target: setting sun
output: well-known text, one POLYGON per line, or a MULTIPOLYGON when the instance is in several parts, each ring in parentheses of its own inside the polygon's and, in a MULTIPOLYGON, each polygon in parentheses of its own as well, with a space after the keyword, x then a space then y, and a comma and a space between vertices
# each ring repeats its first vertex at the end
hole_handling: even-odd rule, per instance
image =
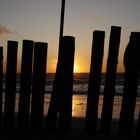
POLYGON ((74 73, 80 72, 79 71, 79 69, 77 64, 74 64, 74 73))

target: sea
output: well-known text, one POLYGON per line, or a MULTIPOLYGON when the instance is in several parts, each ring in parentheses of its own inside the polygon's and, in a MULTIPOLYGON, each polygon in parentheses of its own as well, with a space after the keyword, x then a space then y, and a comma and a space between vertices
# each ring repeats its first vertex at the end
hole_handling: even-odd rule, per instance
MULTIPOLYGON (((73 117, 84 118, 86 114, 87 97, 88 87, 89 77, 89 73, 75 73, 74 75, 73 92, 72 111, 72 115, 73 117)), ((124 81, 124 73, 117 73, 116 76, 115 95, 114 100, 114 104, 113 111, 112 115, 114 119, 118 119, 120 115, 121 106, 122 102, 123 89, 124 81)), ((44 115, 47 115, 49 105, 50 101, 51 93, 53 85, 53 83, 55 75, 54 73, 48 73, 46 76, 45 94, 44 99, 44 115)), ((103 97, 104 89, 105 77, 106 77, 105 73, 102 73, 101 79, 100 92, 99 98, 98 113, 98 118, 102 117, 101 116, 103 100, 104 96, 103 97)), ((15 110, 17 113, 18 109, 18 105, 19 99, 20 93, 19 95, 20 83, 20 74, 17 74, 16 91, 16 103, 15 110)), ((140 82, 139 82, 137 98, 136 102, 135 115, 135 119, 137 119, 139 114, 140 106, 140 82)), ((4 100, 6 81, 6 75, 4 75, 3 78, 3 102, 4 104, 4 100)))

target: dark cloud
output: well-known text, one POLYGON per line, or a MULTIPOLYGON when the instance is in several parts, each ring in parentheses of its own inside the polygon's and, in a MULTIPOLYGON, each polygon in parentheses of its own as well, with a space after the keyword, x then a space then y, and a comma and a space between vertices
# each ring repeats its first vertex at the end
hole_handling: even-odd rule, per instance
POLYGON ((0 35, 12 33, 12 31, 2 25, 0 25, 0 35))

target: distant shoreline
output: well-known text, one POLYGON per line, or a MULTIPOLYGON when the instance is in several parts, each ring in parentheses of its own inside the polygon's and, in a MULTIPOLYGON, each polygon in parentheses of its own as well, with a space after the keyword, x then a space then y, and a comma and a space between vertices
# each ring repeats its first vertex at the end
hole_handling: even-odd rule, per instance
MULTIPOLYGON (((79 74, 88 74, 89 76, 90 72, 77 72, 75 73, 74 74, 74 75, 79 74)), ((46 72, 46 76, 47 74, 51 75, 49 74, 55 75, 57 73, 53 72, 55 73, 51 72, 46 72)), ((126 72, 118 72, 115 74, 124 74, 126 72)), ((15 74, 19 75, 22 73, 18 72, 15 74)), ((102 74, 106 74, 106 72, 102 72, 102 74)), ((6 72, 2 73, 5 75, 6 75, 6 72)))
MULTIPOLYGON (((75 94, 80 95, 87 95, 88 93, 89 76, 89 73, 83 72, 85 73, 74 73, 73 90, 73 92, 74 96, 75 94)), ((124 77, 124 72, 119 72, 117 74, 116 72, 116 77, 115 92, 116 90, 115 95, 116 96, 122 96, 123 94, 124 77)), ((54 79, 55 77, 55 73, 46 73, 46 81, 45 90, 45 94, 51 94, 53 86, 54 79)), ((104 93, 105 78, 106 74, 105 72, 102 73, 101 82, 100 91, 100 95, 103 95, 104 93)), ((19 93, 20 89, 20 73, 17 73, 16 86, 16 93, 19 93)), ((6 75, 4 72, 3 77, 3 92, 5 92, 6 80, 6 75)), ((138 95, 139 98, 140 96, 140 81, 139 79, 138 95)))

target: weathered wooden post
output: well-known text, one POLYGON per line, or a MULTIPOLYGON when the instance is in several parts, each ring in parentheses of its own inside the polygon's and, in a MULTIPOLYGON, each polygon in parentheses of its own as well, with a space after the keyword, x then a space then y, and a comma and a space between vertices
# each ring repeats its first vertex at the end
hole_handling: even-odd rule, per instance
POLYGON ((32 69, 33 53, 33 48, 34 42, 32 41, 27 40, 23 40, 22 57, 21 69, 20 88, 19 106, 18 111, 18 127, 21 128, 28 127, 29 123, 28 120, 29 122, 29 116, 30 100, 31 87, 32 73, 32 69))
POLYGON ((34 128, 41 128, 43 125, 43 118, 44 100, 45 87, 46 79, 46 70, 47 56, 47 52, 48 44, 46 43, 36 42, 34 48, 34 60, 33 73, 32 90, 32 96, 31 113, 31 127, 34 128))
POLYGON ((97 121, 98 117, 98 105, 100 90, 101 76, 102 66, 103 58, 104 48, 104 44, 105 32, 103 31, 94 31, 93 36, 92 52, 91 59, 90 73, 89 82, 88 91, 87 106, 85 122, 85 131, 88 132, 92 132, 90 133, 96 132, 97 121))
POLYGON ((8 41, 8 45, 7 60, 6 77, 6 81, 5 98, 4 115, 4 127, 6 128, 10 128, 14 126, 14 123, 15 119, 14 121, 15 107, 15 103, 16 87, 16 77, 17 61, 17 56, 18 42, 14 41, 8 41))
POLYGON ((135 106, 136 102, 137 90, 139 77, 140 63, 140 32, 132 32, 130 38, 130 40, 126 48, 124 56, 125 75, 124 89, 123 94, 123 98, 121 111, 120 115, 119 132, 120 133, 125 133, 129 134, 132 132, 134 117, 135 106))
MULTIPOLYGON (((65 0, 62 0, 61 7, 61 12, 60 23, 60 27, 59 40, 59 52, 60 52, 61 45, 63 36, 64 24, 65 8, 65 0)), ((59 55, 59 53, 57 54, 59 55)), ((58 57, 59 57, 60 56, 58 56, 58 57)))
POLYGON ((56 73, 54 81, 52 93, 51 97, 50 104, 49 108, 46 122, 46 126, 48 130, 52 130, 56 129, 57 122, 57 118, 59 115, 58 122, 58 126, 60 130, 65 131, 69 131, 71 130, 72 112, 72 100, 73 82, 73 72, 74 60, 75 42, 75 38, 70 36, 64 36, 62 40, 62 45, 59 54, 59 58, 58 60, 56 73))
MULTIPOLYGON (((58 107, 56 105, 58 101, 57 100, 56 101, 54 97, 57 96, 58 95, 52 95, 54 96, 53 98, 51 95, 51 100, 55 100, 54 103, 55 104, 50 104, 49 110, 48 112, 46 124, 46 128, 50 131, 51 131, 55 130, 57 121, 58 107)), ((64 22, 65 8, 65 0, 62 0, 61 7, 61 13, 60 22, 60 26, 59 41, 59 45, 58 60, 59 60, 61 56, 60 53, 62 49, 61 48, 63 47, 61 47, 63 35, 64 26, 64 22)), ((56 69, 56 73, 55 77, 58 77, 56 76, 57 74, 58 68, 56 69)), ((55 94, 54 92, 51 93, 55 94)))
POLYGON ((117 27, 113 26, 111 28, 110 40, 109 47, 109 51, 107 63, 106 77, 105 81, 104 96, 103 106, 101 118, 101 132, 104 133, 108 133, 110 132, 112 117, 113 106, 115 91, 115 86, 116 74, 118 61, 118 57, 119 51, 120 41, 121 27, 117 27))
POLYGON ((3 100, 2 101, 3 97, 3 93, 2 89, 3 81, 3 47, 0 46, 0 126, 1 128, 2 118, 2 102, 3 100))
MULTIPOLYGON (((74 79, 73 75, 74 61, 75 43, 75 39, 74 37, 66 36, 64 38, 63 36, 62 45, 63 51, 59 53, 61 53, 60 60, 58 66, 59 67, 60 65, 60 70, 59 74, 60 78, 60 81, 62 81, 61 85, 59 84, 61 86, 58 88, 58 92, 60 93, 59 107, 60 105, 59 112, 59 125, 58 125, 60 130, 64 131, 71 130, 72 120, 72 103, 73 85, 73 79, 74 79), (60 88, 60 92, 59 90, 60 88)), ((59 79, 59 77, 57 82, 59 83, 59 79)))

